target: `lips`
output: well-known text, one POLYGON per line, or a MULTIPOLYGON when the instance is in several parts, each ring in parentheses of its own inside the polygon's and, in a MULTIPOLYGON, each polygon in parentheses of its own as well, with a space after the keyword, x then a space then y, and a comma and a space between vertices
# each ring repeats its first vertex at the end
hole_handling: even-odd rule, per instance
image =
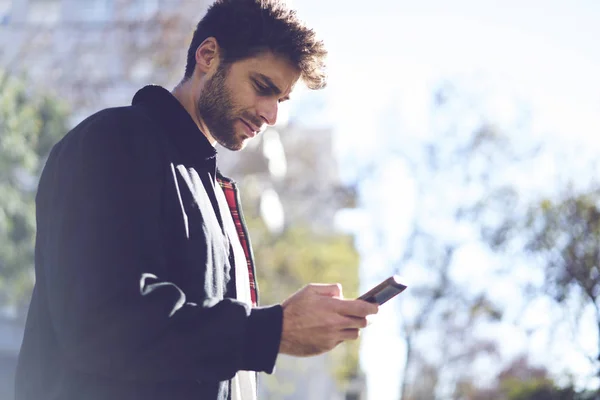
POLYGON ((243 119, 241 119, 242 122, 247 129, 248 132, 248 136, 252 138, 253 137, 257 135, 260 129, 255 127, 243 119))

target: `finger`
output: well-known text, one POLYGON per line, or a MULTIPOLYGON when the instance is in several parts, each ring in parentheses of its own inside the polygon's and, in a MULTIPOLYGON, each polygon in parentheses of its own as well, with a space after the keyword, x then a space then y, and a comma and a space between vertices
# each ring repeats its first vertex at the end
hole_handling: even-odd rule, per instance
POLYGON ((337 297, 342 298, 342 288, 341 284, 338 283, 334 284, 311 284, 309 287, 316 293, 320 295, 331 297, 337 297))
POLYGON ((334 306, 336 311, 340 314, 348 316, 359 317, 363 318, 368 315, 377 314, 379 309, 379 305, 362 301, 363 300, 341 300, 336 302, 334 306))
POLYGON ((372 303, 372 302, 360 299, 360 300, 357 299, 357 301, 360 301, 360 302, 369 304, 371 309, 375 311, 368 314, 377 314, 378 311, 379 313, 379 304, 377 303, 372 303))
POLYGON ((379 311, 379 304, 375 303, 366 302, 362 300, 357 300, 356 302, 361 304, 364 308, 363 312, 364 312, 365 317, 366 315, 370 315, 377 314, 379 311))
POLYGON ((368 323, 367 319, 363 317, 356 317, 342 316, 339 321, 339 322, 338 326, 342 329, 358 329, 366 327, 368 323))

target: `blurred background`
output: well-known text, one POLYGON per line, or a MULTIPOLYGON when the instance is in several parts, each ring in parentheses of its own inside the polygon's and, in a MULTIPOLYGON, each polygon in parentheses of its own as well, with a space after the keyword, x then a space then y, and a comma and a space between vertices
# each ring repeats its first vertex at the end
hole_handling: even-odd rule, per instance
MULTIPOLYGON (((308 282, 341 282, 346 297, 355 297, 394 273, 402 276, 409 289, 385 305, 358 342, 342 344, 328 355, 304 359, 279 356, 275 375, 262 377, 261 398, 293 400, 504 399, 513 400, 600 399, 600 165, 600 2, 593 0, 478 0, 370 0, 296 0, 290 3, 326 42, 330 51, 329 87, 314 93, 299 86, 276 126, 269 129, 239 154, 219 149, 220 169, 239 182, 255 252, 263 304, 279 302, 308 282)), ((34 199, 38 178, 51 146, 84 117, 103 108, 129 104, 136 90, 151 82, 171 89, 183 76, 186 53, 193 30, 211 0, 0 0, 0 399, 12 399, 14 370, 32 285, 35 226, 34 199)))

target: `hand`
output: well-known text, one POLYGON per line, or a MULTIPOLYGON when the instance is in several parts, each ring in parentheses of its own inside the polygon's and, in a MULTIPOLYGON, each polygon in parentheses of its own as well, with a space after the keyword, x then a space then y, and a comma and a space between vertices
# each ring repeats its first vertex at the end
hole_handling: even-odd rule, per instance
POLYGON ((304 287, 283 302, 283 327, 280 348, 280 353, 297 356, 310 356, 323 353, 332 349, 343 341, 357 339, 359 335, 359 329, 364 328, 367 324, 366 316, 378 313, 378 305, 359 300, 343 300, 342 291, 340 284, 328 285, 311 284, 304 287))

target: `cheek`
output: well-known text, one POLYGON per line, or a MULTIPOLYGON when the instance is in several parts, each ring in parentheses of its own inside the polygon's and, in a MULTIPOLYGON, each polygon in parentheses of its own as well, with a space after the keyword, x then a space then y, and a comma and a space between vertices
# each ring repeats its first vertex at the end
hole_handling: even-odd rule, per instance
POLYGON ((246 110, 252 110, 256 109, 258 101, 259 101, 258 97, 255 95, 254 91, 250 91, 252 92, 247 92, 243 94, 244 95, 240 97, 240 101, 238 102, 239 108, 239 109, 246 110))
POLYGON ((231 102, 233 108, 235 112, 250 110, 255 109, 258 100, 259 100, 254 89, 249 85, 239 85, 230 89, 231 102))

